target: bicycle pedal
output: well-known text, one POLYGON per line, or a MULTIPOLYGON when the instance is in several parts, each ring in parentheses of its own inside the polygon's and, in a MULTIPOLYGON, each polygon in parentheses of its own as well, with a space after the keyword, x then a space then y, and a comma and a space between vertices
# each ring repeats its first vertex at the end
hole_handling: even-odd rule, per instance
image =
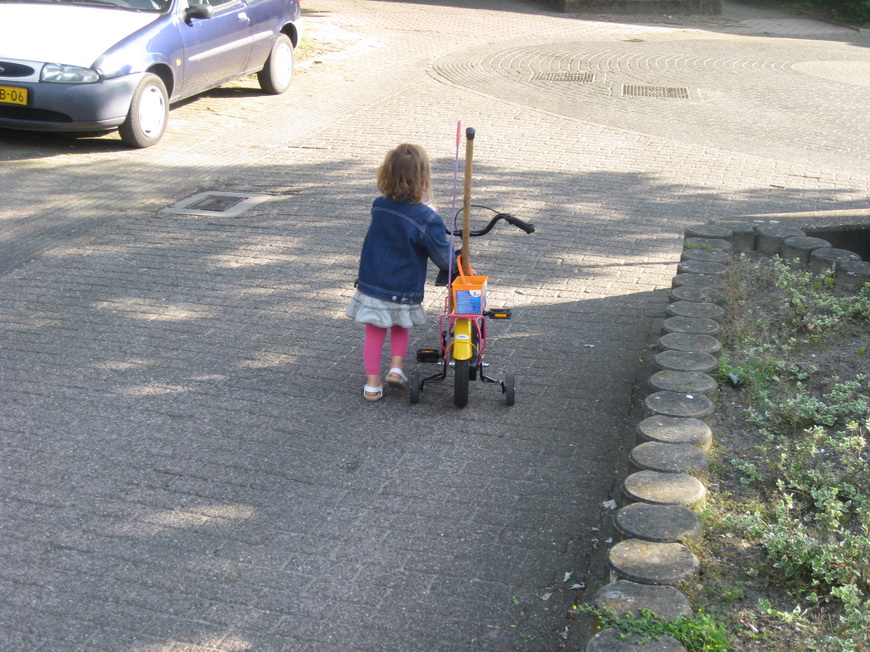
POLYGON ((511 319, 511 309, 502 309, 498 310, 490 309, 483 314, 490 319, 511 319))
POLYGON ((443 351, 439 349, 418 349, 416 355, 417 362, 426 363, 439 363, 443 358, 443 351))

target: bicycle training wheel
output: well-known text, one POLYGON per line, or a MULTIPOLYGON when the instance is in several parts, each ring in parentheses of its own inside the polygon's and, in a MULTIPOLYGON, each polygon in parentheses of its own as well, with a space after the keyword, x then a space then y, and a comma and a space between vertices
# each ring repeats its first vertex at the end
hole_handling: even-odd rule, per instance
POLYGON ((503 382, 503 389, 505 396, 506 405, 511 406, 515 404, 515 378, 514 374, 506 374, 505 380, 503 382))
POLYGON ((409 383, 409 397, 412 404, 418 403, 420 398, 422 381, 420 372, 416 370, 412 372, 409 383))

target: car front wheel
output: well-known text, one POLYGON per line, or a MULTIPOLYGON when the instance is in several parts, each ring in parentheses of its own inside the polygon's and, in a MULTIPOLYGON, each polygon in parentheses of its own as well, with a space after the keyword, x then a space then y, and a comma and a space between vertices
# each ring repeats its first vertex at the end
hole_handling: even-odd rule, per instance
POLYGON ((284 34, 279 34, 275 42, 263 68, 257 75, 259 84, 263 91, 270 94, 283 94, 289 87, 294 73, 294 50, 290 38, 284 34))
POLYGON ((164 84, 160 77, 151 73, 146 73, 140 82, 133 95, 126 119, 119 127, 119 131, 122 141, 130 147, 143 148, 151 146, 157 143, 163 135, 168 121, 168 95, 164 84))

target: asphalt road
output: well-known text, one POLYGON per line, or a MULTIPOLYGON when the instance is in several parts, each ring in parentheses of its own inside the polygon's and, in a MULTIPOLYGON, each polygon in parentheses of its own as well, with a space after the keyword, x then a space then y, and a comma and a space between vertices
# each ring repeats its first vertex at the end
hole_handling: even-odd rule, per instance
MULTIPOLYGON (((870 223, 870 74, 867 32, 732 4, 722 18, 575 17, 532 3, 305 0, 309 50, 287 95, 263 97, 249 79, 175 106, 164 141, 150 150, 126 151, 115 134, 90 139, 0 132, 0 460, 0 650, 581 650, 587 631, 569 611, 605 578, 601 555, 609 528, 607 501, 616 497, 649 358, 687 224, 773 214, 796 224, 870 223), (491 323, 491 374, 517 374, 517 404, 508 408, 496 387, 474 384, 468 408, 455 410, 449 386, 427 388, 417 406, 395 391, 375 405, 362 400, 361 329, 345 318, 379 161, 402 140, 423 144, 433 157, 438 204, 450 214, 457 121, 476 128, 474 200, 536 223, 535 235, 502 228, 473 244, 473 265, 489 278, 492 304, 514 308, 512 321, 491 323), (163 210, 203 190, 268 197, 239 216, 178 214, 163 210)), ((433 321, 412 333, 412 349, 434 345, 443 291, 430 285, 425 302, 433 321)))

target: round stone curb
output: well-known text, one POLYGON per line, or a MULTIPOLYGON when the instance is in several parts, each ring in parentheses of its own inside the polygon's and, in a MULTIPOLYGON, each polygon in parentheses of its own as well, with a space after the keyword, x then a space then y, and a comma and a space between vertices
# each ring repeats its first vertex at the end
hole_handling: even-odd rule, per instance
POLYGON ((691 608, 687 599, 681 592, 670 586, 641 584, 627 580, 618 580, 599 589, 593 599, 593 603, 600 608, 610 608, 617 617, 631 613, 638 614, 641 609, 645 609, 667 621, 673 621, 682 616, 688 616, 691 612, 691 608))
POLYGON ((619 510, 614 517, 614 525, 623 539, 638 539, 661 543, 696 541, 700 538, 702 530, 699 517, 690 509, 677 505, 656 505, 641 503, 632 503, 619 510))
POLYGON ((670 350, 689 352, 701 352, 709 354, 715 357, 721 352, 721 344, 719 340, 713 336, 701 334, 681 333, 669 333, 659 338, 657 345, 662 352, 670 350))
MULTIPOLYGON (((760 220, 753 222, 727 222, 711 225, 732 230, 732 235, 728 240, 733 250, 739 253, 776 254, 803 266, 813 274, 820 275, 834 271, 837 285, 844 291, 855 292, 866 282, 870 282, 870 262, 862 261, 860 255, 845 249, 835 248, 827 241, 822 238, 807 236, 802 229, 773 222, 760 220), (750 230, 754 235, 754 245, 748 248, 750 230), (852 276, 849 271, 839 274, 842 268, 856 270, 852 276)), ((699 282, 686 279, 681 284, 690 285, 699 282)))
POLYGON ((690 273, 703 274, 717 276, 724 276, 728 270, 727 266, 721 263, 713 262, 705 262, 693 260, 686 260, 678 263, 678 273, 690 273))
POLYGON ((846 291, 853 292, 857 292, 864 283, 870 282, 870 262, 860 261, 847 261, 837 265, 836 276, 836 284, 846 291))
POLYGON ((718 385, 715 379, 706 373, 694 371, 678 371, 667 369, 654 373, 647 382, 653 392, 664 391, 693 394, 701 394, 713 398, 718 392, 718 385))
POLYGON ((724 292, 717 288, 711 287, 699 287, 681 286, 672 288, 669 292, 669 298, 670 302, 679 301, 705 302, 720 305, 725 304, 726 298, 724 292))
POLYGON ((792 236, 785 239, 782 250, 782 257, 787 260, 793 260, 805 266, 809 263, 811 252, 817 249, 831 247, 830 243, 822 239, 804 236, 792 236))
POLYGON ((756 224, 748 222, 725 222, 718 225, 721 228, 725 228, 731 231, 731 236, 725 239, 730 242, 734 253, 749 253, 756 250, 756 224))
POLYGON ((709 426, 701 420, 690 418, 682 418, 657 415, 642 420, 636 427, 636 438, 638 443, 651 442, 656 442, 674 444, 690 444, 705 452, 710 450, 712 442, 712 432, 709 426))
POLYGON ((628 539, 615 544, 610 550, 609 561, 612 572, 618 577, 643 584, 662 585, 677 585, 698 575, 700 564, 696 555, 687 547, 680 543, 665 543, 645 541, 637 539, 628 539))
POLYGON ((714 303, 704 302, 696 302, 679 300, 669 303, 666 311, 669 316, 695 317, 712 319, 713 320, 722 319, 726 314, 724 308, 714 303))
POLYGON ((685 647, 670 635, 663 635, 654 640, 648 640, 649 637, 642 636, 638 634, 627 634, 615 629, 606 629, 596 633, 586 646, 586 652, 685 652, 685 647))
POLYGON ((852 261, 860 261, 861 257, 851 251, 830 247, 832 248, 819 248, 812 251, 810 255, 809 268, 811 272, 818 275, 827 273, 830 269, 836 272, 837 268, 844 263, 852 261))
POLYGON ((793 236, 805 236, 804 232, 798 228, 773 224, 761 224, 756 229, 756 241, 755 245, 756 249, 759 253, 770 255, 781 254, 786 239, 793 236))
POLYGON ((719 323, 712 319, 700 317, 668 317, 662 323, 662 330, 666 333, 679 333, 702 334, 715 336, 720 334, 722 329, 719 323))
POLYGON ((699 477, 705 478, 709 467, 707 455, 698 448, 690 444, 678 444, 655 442, 646 442, 635 447, 629 453, 629 460, 633 468, 637 471, 642 471, 646 470, 667 473, 684 473, 699 477))
POLYGON ((699 224, 686 227, 683 234, 686 241, 696 238, 716 239, 722 241, 728 241, 733 234, 733 230, 725 226, 718 225, 714 223, 699 224))
MULTIPOLYGON (((724 311, 701 315, 687 303, 715 305, 724 304, 724 276, 731 253, 778 255, 816 274, 834 273, 836 287, 853 293, 870 281, 870 262, 862 261, 857 253, 832 247, 826 240, 806 236, 803 230, 774 221, 751 221, 691 226, 684 232, 684 249, 669 291, 669 302, 654 362, 659 370, 647 381, 654 391, 642 401, 646 417, 636 427, 637 445, 628 453, 632 467, 640 470, 630 474, 621 484, 620 509, 614 514, 614 526, 621 539, 609 551, 610 583, 599 589, 594 598, 597 607, 610 607, 618 616, 644 608, 671 620, 692 612, 687 598, 674 586, 700 573, 698 558, 681 542, 699 540, 703 532, 695 510, 703 506, 707 489, 695 475, 705 476, 713 437, 708 423, 715 408, 707 394, 716 395, 716 381, 704 371, 694 368, 675 354, 704 354, 714 361, 709 371, 717 369, 721 328, 713 315, 721 319, 724 311), (661 612, 670 604, 678 611, 661 612)), ((652 643, 610 628, 597 633, 586 645, 587 652, 686 652, 680 642, 665 636, 652 643)))
POLYGON ((700 351, 689 351, 667 350, 655 355, 653 361, 655 368, 662 370, 666 370, 691 372, 711 373, 717 370, 719 365, 717 358, 708 353, 700 351))
POLYGON ((684 240, 684 248, 696 248, 720 250, 728 252, 732 251, 732 245, 727 239, 721 238, 686 237, 685 237, 684 240))
POLYGON ((718 289, 724 287, 724 278, 720 276, 703 274, 681 273, 672 278, 672 287, 701 287, 714 288, 718 289))
POLYGON ((731 259, 729 254, 719 249, 709 249, 693 248, 691 249, 684 249, 681 255, 681 261, 694 261, 711 263, 729 264, 731 259))
POLYGON ((675 392, 661 391, 648 395, 642 403, 647 416, 661 415, 666 416, 695 418, 706 422, 713 414, 715 406, 709 398, 703 395, 685 394, 675 392))
POLYGON ((703 505, 706 495, 706 487, 696 478, 687 474, 644 470, 630 474, 624 481, 622 487, 624 500, 631 502, 641 502, 662 505, 681 505, 685 507, 692 508, 703 505))

